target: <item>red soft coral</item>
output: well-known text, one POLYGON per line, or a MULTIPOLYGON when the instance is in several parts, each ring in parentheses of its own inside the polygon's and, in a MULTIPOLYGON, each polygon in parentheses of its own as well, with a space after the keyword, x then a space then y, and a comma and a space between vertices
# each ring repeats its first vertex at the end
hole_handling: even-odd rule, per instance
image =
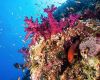
POLYGON ((68 19, 66 18, 61 19, 60 22, 56 22, 58 21, 54 18, 53 13, 57 8, 52 5, 51 8, 49 7, 45 9, 44 8, 44 13, 45 11, 48 15, 48 17, 45 17, 41 16, 42 21, 40 25, 38 22, 38 19, 36 19, 35 23, 32 19, 32 16, 29 20, 27 16, 25 19, 25 21, 28 26, 28 27, 25 28, 25 30, 27 33, 25 39, 26 41, 31 34, 32 34, 32 40, 30 45, 31 45, 35 44, 39 37, 40 36, 44 37, 45 40, 52 37, 50 36, 53 35, 54 35, 58 33, 62 32, 63 28, 68 24, 70 24, 71 27, 74 26, 75 22, 78 20, 79 16, 80 15, 75 14, 71 14, 68 19))
POLYGON ((54 12, 57 8, 53 6, 55 5, 52 5, 51 8, 49 7, 45 9, 44 8, 44 12, 47 12, 48 16, 49 23, 51 28, 51 34, 55 34, 59 32, 58 26, 58 22, 54 19, 53 14, 53 10, 54 12))

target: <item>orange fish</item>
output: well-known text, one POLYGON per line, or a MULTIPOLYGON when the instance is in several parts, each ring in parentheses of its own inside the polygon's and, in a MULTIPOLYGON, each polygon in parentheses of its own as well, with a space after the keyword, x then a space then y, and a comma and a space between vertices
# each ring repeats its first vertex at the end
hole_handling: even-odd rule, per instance
POLYGON ((72 62, 74 58, 74 51, 72 47, 70 47, 68 53, 68 59, 69 63, 73 63, 72 62))
POLYGON ((69 48, 68 53, 68 59, 69 63, 73 63, 72 62, 74 58, 74 56, 75 50, 79 42, 78 40, 75 44, 71 44, 73 45, 69 48))

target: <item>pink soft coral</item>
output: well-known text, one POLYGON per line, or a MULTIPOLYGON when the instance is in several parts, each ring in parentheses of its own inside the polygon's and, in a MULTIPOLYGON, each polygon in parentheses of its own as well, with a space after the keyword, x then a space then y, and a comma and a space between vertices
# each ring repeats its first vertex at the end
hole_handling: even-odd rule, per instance
POLYGON ((38 25, 38 20, 37 18, 35 22, 34 23, 31 16, 31 20, 30 18, 29 20, 27 16, 25 19, 25 21, 28 26, 28 27, 25 28, 25 30, 27 33, 25 39, 26 41, 30 35, 33 34, 34 34, 34 38, 32 38, 32 40, 31 44, 35 44, 36 41, 39 35, 40 34, 38 30, 39 24, 38 25))

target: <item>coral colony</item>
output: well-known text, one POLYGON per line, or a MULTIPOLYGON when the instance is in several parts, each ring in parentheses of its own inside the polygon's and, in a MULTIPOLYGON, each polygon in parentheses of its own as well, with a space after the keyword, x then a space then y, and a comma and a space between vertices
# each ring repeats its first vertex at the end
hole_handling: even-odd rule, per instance
POLYGON ((98 12, 100 12, 100 5, 99 7, 99 11, 94 11, 94 12, 88 9, 83 12, 84 13, 76 14, 78 13, 71 14, 67 17, 64 17, 59 20, 61 21, 58 21, 54 18, 53 13, 57 8, 53 5, 52 6, 45 9, 44 10, 48 15, 48 17, 45 17, 41 16, 42 21, 43 22, 39 23, 37 18, 35 22, 33 21, 31 16, 30 20, 27 16, 24 21, 27 25, 25 28, 25 32, 27 32, 25 39, 26 40, 30 38, 32 39, 30 44, 29 44, 28 48, 23 48, 19 51, 22 52, 24 54, 26 62, 22 65, 20 65, 17 63, 16 62, 15 67, 23 69, 27 67, 29 69, 30 77, 29 75, 30 80, 100 80, 100 36, 100 26, 99 17, 97 17, 98 12))

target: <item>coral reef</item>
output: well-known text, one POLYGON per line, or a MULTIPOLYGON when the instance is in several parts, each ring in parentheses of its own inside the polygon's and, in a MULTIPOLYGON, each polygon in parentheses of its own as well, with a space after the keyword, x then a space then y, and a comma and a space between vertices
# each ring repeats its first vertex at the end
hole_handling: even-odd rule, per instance
MULTIPOLYGON (((42 21, 39 25, 38 20, 37 18, 36 21, 33 21, 31 16, 30 20, 27 16, 25 19, 25 22, 27 26, 26 25, 25 30, 27 33, 25 39, 26 41, 28 38, 32 38, 31 42, 28 47, 29 48, 23 48, 20 50, 19 51, 23 53, 25 57, 26 62, 25 63, 23 66, 28 68, 30 71, 30 79, 33 80, 99 80, 100 76, 100 42, 99 44, 100 36, 97 35, 100 35, 100 23, 99 18, 97 18, 96 12, 94 12, 88 9, 84 10, 83 13, 77 14, 78 13, 72 14, 71 14, 67 17, 63 17, 62 19, 58 21, 54 18, 53 13, 57 8, 53 5, 52 6, 45 9, 44 10, 48 15, 48 17, 45 17, 41 16, 42 21)), ((20 65, 17 64, 15 65, 18 69, 20 65)))

